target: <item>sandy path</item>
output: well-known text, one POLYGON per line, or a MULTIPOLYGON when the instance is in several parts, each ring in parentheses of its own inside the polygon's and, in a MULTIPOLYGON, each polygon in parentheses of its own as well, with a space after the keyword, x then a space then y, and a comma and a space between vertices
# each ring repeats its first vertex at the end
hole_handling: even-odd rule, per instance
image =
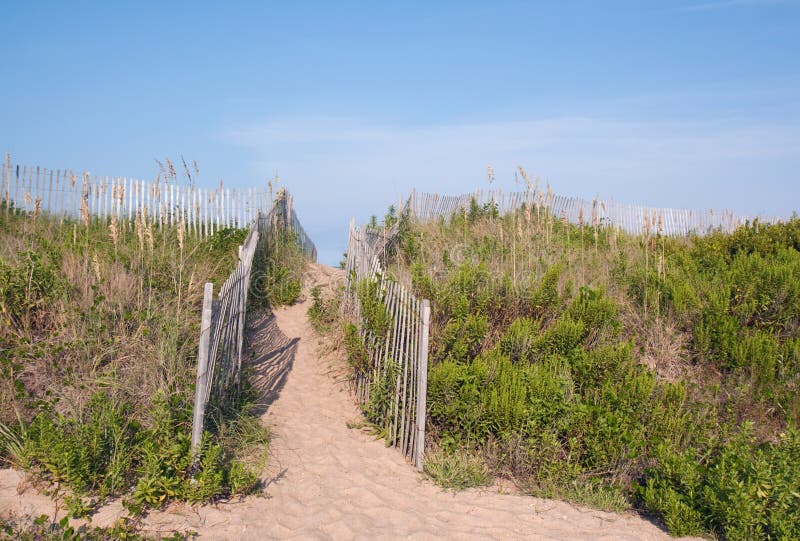
MULTIPOLYGON (((441 539, 605 539, 640 540, 671 539, 652 523, 632 514, 621 515, 577 508, 567 503, 498 493, 497 489, 471 490, 455 494, 446 492, 424 479, 394 450, 358 430, 348 429, 345 423, 359 419, 359 413, 344 385, 335 382, 330 367, 340 367, 341 361, 318 358, 318 339, 306 319, 308 300, 294 306, 275 310, 275 317, 256 322, 257 339, 254 343, 257 383, 264 391, 268 405, 263 417, 273 433, 268 470, 264 474, 267 498, 250 498, 240 502, 193 508, 181 506, 148 515, 145 526, 150 531, 195 530, 205 539, 441 539)), ((18 496, 19 473, 8 471, 0 472, 0 511, 30 512, 41 505, 38 512, 52 512, 53 502, 30 491, 18 496)), ((118 517, 122 509, 112 504, 95 516, 94 524, 105 524, 118 517)), ((317 282, 326 282, 335 270, 319 266, 311 270, 317 282)))

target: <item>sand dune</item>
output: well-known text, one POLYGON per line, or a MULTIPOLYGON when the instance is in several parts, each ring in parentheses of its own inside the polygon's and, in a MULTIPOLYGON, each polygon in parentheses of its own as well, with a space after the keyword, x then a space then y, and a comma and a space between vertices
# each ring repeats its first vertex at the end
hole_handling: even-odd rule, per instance
MULTIPOLYGON (((254 360, 258 386, 264 391, 266 402, 263 418, 273 433, 269 465, 263 476, 266 484, 265 497, 250 497, 244 501, 194 508, 180 504, 148 515, 144 527, 151 532, 194 530, 204 539, 425 539, 653 540, 671 538, 657 526, 634 514, 615 514, 580 508, 563 502, 502 493, 496 488, 448 493, 426 480, 395 451, 361 431, 347 427, 347 422, 359 419, 359 413, 345 385, 337 382, 333 376, 342 361, 318 356, 318 339, 306 319, 307 302, 276 310, 274 316, 255 321, 254 360)), ((0 472, 0 512, 37 514, 53 512, 54 502, 30 489, 18 495, 21 474, 7 470, 0 472)), ((98 525, 112 523, 123 511, 117 502, 101 510, 92 522, 98 525)), ((315 281, 327 281, 335 270, 317 265, 313 270, 315 281)))

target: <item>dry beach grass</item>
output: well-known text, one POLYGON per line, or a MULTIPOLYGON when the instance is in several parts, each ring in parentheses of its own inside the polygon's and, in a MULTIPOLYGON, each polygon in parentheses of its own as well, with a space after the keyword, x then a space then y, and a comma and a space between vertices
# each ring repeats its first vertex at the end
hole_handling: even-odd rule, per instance
MULTIPOLYGON (((299 304, 275 310, 274 321, 257 321, 252 342, 254 366, 265 395, 266 410, 262 418, 272 432, 269 464, 262 474, 266 497, 249 497, 242 501, 195 507, 180 505, 149 513, 142 524, 143 530, 151 533, 193 530, 203 539, 525 539, 556 540, 593 539, 648 540, 669 539, 668 535, 652 523, 634 514, 616 514, 582 508, 563 502, 502 493, 502 487, 472 489, 457 493, 447 492, 422 477, 395 452, 367 433, 347 426, 359 425, 360 414, 340 376, 347 369, 341 356, 330 352, 320 356, 320 339, 306 318, 309 299, 299 304), (273 341, 277 333, 282 333, 281 340, 273 341)), ((6 513, 36 513, 53 509, 53 502, 29 489, 18 495, 21 474, 5 469, 0 476, 0 508, 6 513)), ((116 503, 98 513, 92 522, 97 525, 110 524, 125 511, 116 503)), ((327 283, 334 269, 314 266, 311 282, 327 283)))

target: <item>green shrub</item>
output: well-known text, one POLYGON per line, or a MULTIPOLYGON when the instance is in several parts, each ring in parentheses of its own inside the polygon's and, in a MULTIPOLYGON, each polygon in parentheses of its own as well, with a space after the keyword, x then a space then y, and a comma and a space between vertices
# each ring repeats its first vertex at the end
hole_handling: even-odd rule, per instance
POLYGON ((344 344, 348 360, 352 368, 358 373, 362 374, 369 370, 369 355, 365 345, 361 337, 357 326, 351 323, 347 323, 344 327, 344 344))
POLYGON ((555 483, 549 482, 542 485, 536 485, 529 482, 524 482, 521 487, 524 492, 538 497, 549 498, 556 498, 592 508, 610 512, 622 512, 628 510, 630 506, 627 496, 624 490, 616 486, 610 486, 598 481, 588 481, 574 480, 570 482, 555 483))
POLYGON ((294 235, 291 231, 284 231, 280 229, 272 229, 267 235, 263 243, 264 249, 257 251, 254 266, 257 270, 252 277, 250 291, 252 301, 256 304, 265 302, 270 306, 291 305, 297 302, 302 290, 302 282, 306 259, 298 244, 294 235))
POLYGON ((397 365, 392 358, 388 358, 382 370, 382 374, 370 387, 369 400, 364 409, 365 417, 377 427, 382 430, 386 430, 387 444, 391 444, 395 442, 389 441, 388 426, 393 420, 391 416, 397 378, 397 365))
POLYGON ((230 419, 209 415, 211 430, 198 457, 192 457, 188 444, 203 283, 211 281, 219 285, 228 277, 237 259, 237 249, 247 234, 246 230, 225 229, 210 236, 180 235, 176 227, 138 218, 136 224, 118 223, 115 232, 101 219, 88 224, 47 216, 0 215, 0 460, 28 469, 45 480, 58 481, 72 493, 65 505, 73 515, 87 515, 111 496, 127 496, 129 505, 143 509, 173 498, 196 501, 213 499, 255 489, 254 475, 234 458, 235 446, 220 437, 230 419))
POLYGON ((267 298, 271 306, 286 305, 291 305, 295 303, 300 296, 302 284, 300 280, 293 277, 289 268, 277 265, 273 265, 267 268, 267 279, 268 287, 267 298))
POLYGON ((425 270, 424 266, 421 261, 417 260, 410 266, 412 281, 412 286, 416 294, 421 298, 426 298, 430 299, 435 297, 435 286, 432 278, 425 270))
POLYGON ((254 493, 258 488, 260 484, 260 480, 257 474, 240 461, 234 461, 230 463, 230 468, 227 472, 227 485, 232 496, 241 496, 254 493))
POLYGON ((442 356, 459 362, 463 362, 478 354, 488 328, 488 321, 485 315, 478 314, 468 314, 462 317, 452 319, 447 322, 442 332, 440 347, 437 356, 442 356))
POLYGON ((585 327, 586 333, 592 337, 591 345, 616 338, 621 329, 618 313, 618 309, 615 303, 606 297, 603 290, 596 291, 582 285, 577 297, 573 301, 567 311, 574 320, 582 322, 585 327))
POLYGON ((473 264, 465 263, 456 267, 440 291, 440 298, 436 299, 442 311, 452 317, 463 319, 470 313, 483 312, 492 304, 494 291, 491 277, 485 264, 471 265, 473 264))
POLYGON ((130 405, 113 402, 104 392, 93 396, 78 418, 52 414, 46 411, 36 416, 28 428, 23 453, 29 462, 51 480, 65 482, 77 495, 95 493, 102 499, 124 493, 133 484, 132 502, 141 506, 157 506, 170 499, 204 502, 223 496, 256 488, 251 475, 216 443, 204 441, 195 472, 195 462, 190 450, 189 423, 190 407, 157 398, 150 414, 150 427, 144 427, 130 420, 130 405), (231 479, 237 484, 230 486, 231 479))
POLYGON ((130 405, 113 402, 104 392, 93 396, 80 416, 75 418, 62 415, 52 415, 50 411, 43 411, 34 418, 27 430, 27 436, 23 453, 28 462, 38 466, 55 480, 62 480, 78 493, 99 492, 102 496, 115 495, 130 485, 134 463, 133 451, 141 435, 141 427, 130 419, 130 405))
POLYGON ((391 321, 391 317, 387 308, 383 301, 382 295, 379 291, 379 285, 378 281, 364 279, 358 285, 358 296, 362 321, 364 330, 378 343, 382 343, 385 339, 390 327, 391 321))
POLYGON ((500 348, 501 352, 514 362, 527 361, 531 359, 532 349, 537 340, 537 336, 540 329, 540 324, 536 321, 528 317, 516 318, 512 323, 511 323, 500 341, 500 348))
POLYGON ((639 488, 639 494, 648 508, 661 514, 670 530, 677 535, 700 534, 711 530, 722 532, 727 540, 766 539, 796 539, 800 534, 800 523, 796 514, 800 504, 800 474, 796 466, 800 458, 800 436, 795 429, 782 434, 776 443, 757 443, 752 433, 752 425, 745 425, 732 439, 717 446, 703 457, 691 450, 678 454, 667 446, 660 447, 657 457, 658 464, 649 470, 645 484, 639 488))
POLYGON ((17 253, 17 264, 10 264, 0 258, 0 321, 0 325, 10 326, 20 332, 46 329, 50 316, 48 301, 63 295, 69 287, 65 282, 59 270, 60 261, 58 255, 48 256, 29 250, 17 253))
POLYGON ((552 353, 563 355, 567 355, 580 345, 586 335, 586 326, 582 321, 573 319, 569 314, 565 313, 549 328, 544 332, 540 338, 537 348, 543 354, 552 353))
POLYGON ((466 364, 446 361, 433 368, 430 373, 428 393, 431 419, 452 439, 483 443, 491 436, 498 437, 515 433, 527 434, 536 427, 547 423, 565 411, 566 405, 574 390, 569 367, 563 357, 549 356, 542 363, 531 365, 514 364, 510 359, 497 350, 492 350, 466 364))
POLYGON ((543 314, 552 309, 558 308, 561 302, 558 287, 559 280, 562 272, 562 267, 559 265, 553 265, 547 269, 532 296, 531 300, 531 304, 536 313, 543 314))
POLYGON ((243 244, 248 234, 248 230, 244 228, 238 228, 228 227, 219 229, 205 239, 205 243, 212 254, 223 256, 236 253, 238 246, 243 244))
POLYGON ((702 237, 669 238, 658 235, 630 235, 609 228, 568 225, 539 205, 500 217, 494 204, 484 208, 473 201, 469 208, 437 223, 409 225, 410 253, 403 248, 396 264, 413 261, 410 272, 415 291, 432 300, 431 361, 428 384, 428 410, 434 442, 448 452, 475 448, 495 473, 512 476, 524 491, 617 510, 635 504, 662 517, 671 533, 719 536, 729 539, 757 538, 798 539, 797 512, 800 463, 796 444, 800 407, 800 218, 776 225, 752 223, 729 234, 714 232, 702 237), (458 244, 470 263, 454 261, 449 247, 458 244))
POLYGON ((444 437, 459 441, 480 439, 482 435, 478 426, 481 420, 477 409, 482 391, 485 387, 488 373, 488 365, 479 358, 468 364, 460 364, 450 360, 442 362, 431 369, 429 376, 428 394, 429 414, 432 421, 443 433, 444 437))
POLYGON ((315 286, 310 291, 312 303, 307 312, 310 322, 317 332, 324 333, 331 331, 336 323, 339 319, 340 296, 338 291, 329 297, 324 297, 320 286, 315 286))

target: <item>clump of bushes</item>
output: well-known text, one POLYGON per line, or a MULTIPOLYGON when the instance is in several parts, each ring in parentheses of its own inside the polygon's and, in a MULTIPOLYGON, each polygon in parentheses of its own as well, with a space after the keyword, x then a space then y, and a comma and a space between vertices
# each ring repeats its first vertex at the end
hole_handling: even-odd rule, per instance
POLYGON ((133 418, 130 404, 112 402, 108 395, 101 392, 92 397, 83 411, 76 417, 56 413, 47 408, 36 415, 25 430, 23 444, 16 460, 52 482, 63 482, 78 496, 98 495, 100 502, 110 496, 127 495, 130 486, 134 487, 129 499, 132 509, 157 506, 171 499, 199 502, 248 493, 257 487, 258 479, 209 435, 196 458, 190 450, 191 417, 191 403, 178 397, 168 400, 162 397, 155 400, 147 416, 148 427, 133 418))
POLYGON ((800 435, 795 428, 779 434, 777 442, 760 442, 754 437, 752 423, 747 423, 729 439, 720 441, 706 450, 704 455, 692 448, 679 452, 664 446, 657 448, 655 455, 658 464, 648 470, 644 484, 638 487, 637 493, 646 507, 659 513, 672 533, 676 535, 701 535, 710 531, 720 531, 728 540, 773 539, 797 539, 800 535, 797 511, 800 505, 800 471, 797 466, 800 458, 800 435))
POLYGON ((324 295, 320 286, 315 286, 310 291, 312 303, 308 310, 308 317, 313 327, 320 333, 327 333, 332 331, 339 321, 340 315, 341 291, 336 291, 327 296, 324 295))
POLYGON ((463 456, 480 457, 492 475, 510 477, 528 493, 563 498, 609 509, 636 507, 659 515, 673 534, 718 534, 728 539, 799 538, 800 452, 796 427, 800 419, 800 219, 772 225, 754 223, 729 234, 716 233, 687 239, 668 239, 655 234, 633 236, 596 226, 568 224, 542 210, 522 209, 504 216, 473 203, 471 208, 437 224, 404 224, 395 265, 406 268, 416 293, 432 300, 431 355, 428 396, 429 438, 436 449, 429 474, 440 480, 459 476, 446 468, 466 470, 463 456), (663 371, 646 363, 652 354, 662 354, 677 370, 663 371), (673 336, 659 337, 654 334, 661 328, 675 329, 673 336), (653 352, 654 342, 670 350, 653 352))
POLYGON ((301 281, 295 277, 290 269, 279 264, 271 264, 267 266, 263 279, 265 286, 265 297, 270 306, 291 305, 295 303, 299 297, 301 292, 301 281))
POLYGON ((295 303, 301 295, 303 274, 306 264, 306 259, 296 241, 294 234, 290 231, 272 230, 265 242, 265 250, 259 253, 254 267, 260 270, 252 277, 251 292, 252 298, 255 303, 262 302, 269 306, 291 305, 295 303))
MULTIPOLYGON (((198 456, 193 456, 188 448, 203 282, 222 283, 236 264, 237 249, 247 232, 229 228, 202 239, 139 215, 134 223, 81 222, 15 212, 0 214, 0 461, 29 469, 45 480, 55 481, 71 489, 65 503, 75 517, 88 515, 108 497, 122 495, 134 511, 176 499, 198 502, 252 492, 257 486, 257 478, 238 458, 241 450, 225 436, 229 421, 219 418, 208 433, 198 456)), ((248 408, 243 401, 236 411, 248 408)))
POLYGON ((424 466, 424 472, 444 488, 456 490, 490 485, 491 479, 489 470, 482 458, 465 450, 460 450, 453 452, 448 452, 438 449, 428 453, 424 466))

